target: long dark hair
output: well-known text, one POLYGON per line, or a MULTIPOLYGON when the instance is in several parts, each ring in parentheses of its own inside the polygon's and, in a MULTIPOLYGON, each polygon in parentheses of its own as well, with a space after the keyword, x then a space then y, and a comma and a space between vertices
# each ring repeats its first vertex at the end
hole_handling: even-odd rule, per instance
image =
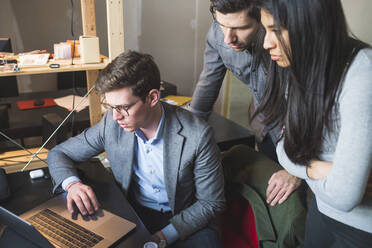
POLYGON ((270 66, 267 88, 261 105, 258 110, 264 113, 266 124, 275 123, 285 127, 282 137, 284 137, 284 149, 292 162, 305 165, 312 159, 318 159, 321 151, 324 128, 333 129, 333 119, 337 109, 337 99, 342 86, 343 77, 353 59, 359 50, 367 45, 355 39, 349 37, 346 21, 340 0, 262 0, 260 7, 272 15, 277 31, 277 37, 290 62, 290 66, 286 68, 279 68, 273 61, 270 66), (290 47, 286 47, 280 32, 281 28, 288 29, 290 47))

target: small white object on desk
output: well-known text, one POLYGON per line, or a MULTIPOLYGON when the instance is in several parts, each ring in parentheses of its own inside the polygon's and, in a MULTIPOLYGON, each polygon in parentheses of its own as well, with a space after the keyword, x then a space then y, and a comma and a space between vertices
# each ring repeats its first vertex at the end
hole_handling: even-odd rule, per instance
POLYGON ((44 176, 44 171, 42 169, 38 169, 36 170, 30 171, 30 177, 31 179, 35 179, 40 178, 44 176))
POLYGON ((22 66, 38 66, 47 64, 49 56, 49 53, 42 53, 40 54, 29 54, 19 55, 19 59, 20 61, 19 65, 22 66))
POLYGON ((151 242, 146 242, 143 247, 146 248, 158 248, 158 247, 157 243, 150 241, 151 242))

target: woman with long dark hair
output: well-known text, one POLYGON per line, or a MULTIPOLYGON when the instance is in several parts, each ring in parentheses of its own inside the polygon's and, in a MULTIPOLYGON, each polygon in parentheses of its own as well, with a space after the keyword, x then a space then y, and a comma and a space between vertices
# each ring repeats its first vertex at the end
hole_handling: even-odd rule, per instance
POLYGON ((283 127, 282 136, 277 146, 277 153, 280 164, 290 173, 305 180, 315 195, 309 207, 306 226, 305 247, 372 247, 372 191, 367 187, 372 165, 372 49, 366 44, 349 36, 346 21, 340 0, 261 0, 261 21, 266 31, 264 46, 270 53, 272 61, 270 68, 269 82, 264 99, 259 110, 264 113, 267 123, 274 123, 283 127))

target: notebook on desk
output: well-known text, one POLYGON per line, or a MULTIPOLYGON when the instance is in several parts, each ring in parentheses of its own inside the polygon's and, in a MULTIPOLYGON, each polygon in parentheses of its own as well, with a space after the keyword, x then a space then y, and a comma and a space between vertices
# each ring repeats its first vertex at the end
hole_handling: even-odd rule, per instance
POLYGON ((105 210, 101 210, 95 215, 83 219, 80 214, 76 220, 72 219, 71 215, 67 210, 65 196, 59 195, 33 209, 26 212, 19 217, 13 214, 0 206, 0 222, 5 224, 22 239, 29 242, 36 247, 66 247, 71 248, 92 247, 96 248, 101 247, 108 247, 113 244, 128 233, 135 228, 135 224, 105 210))
POLYGON ((56 102, 51 98, 46 98, 42 100, 44 100, 44 103, 40 104, 35 104, 35 100, 31 100, 17 101, 17 105, 20 110, 34 109, 37 108, 49 107, 56 106, 56 102))

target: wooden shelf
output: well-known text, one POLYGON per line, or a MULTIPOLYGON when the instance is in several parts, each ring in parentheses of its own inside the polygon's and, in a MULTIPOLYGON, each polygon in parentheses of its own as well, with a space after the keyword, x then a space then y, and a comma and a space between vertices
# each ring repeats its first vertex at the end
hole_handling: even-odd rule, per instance
POLYGON ((65 60, 53 60, 49 62, 45 65, 39 66, 28 66, 20 67, 21 72, 0 72, 0 77, 5 76, 9 76, 28 75, 35 74, 54 73, 63 72, 76 71, 80 71, 99 70, 105 68, 108 63, 108 59, 107 58, 103 59, 103 63, 91 64, 81 64, 79 58, 75 58, 73 62, 74 62, 74 65, 71 65, 71 59, 65 60), (48 66, 51 64, 60 64, 60 68, 57 68, 53 69, 48 66))

